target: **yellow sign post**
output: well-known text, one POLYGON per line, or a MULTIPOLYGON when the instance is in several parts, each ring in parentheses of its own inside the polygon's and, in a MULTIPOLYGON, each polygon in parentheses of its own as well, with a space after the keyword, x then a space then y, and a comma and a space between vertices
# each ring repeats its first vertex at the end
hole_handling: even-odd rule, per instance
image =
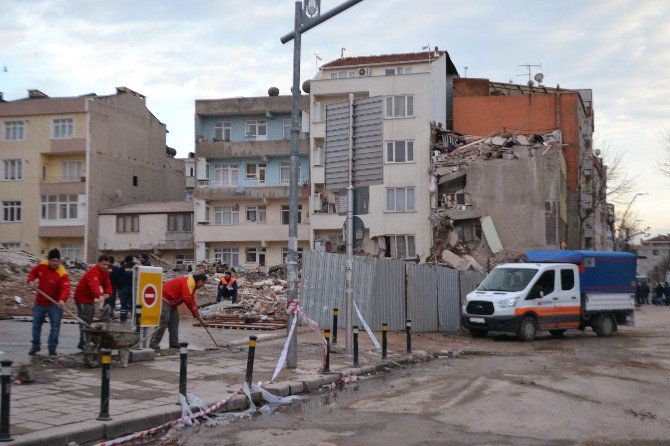
POLYGON ((163 270, 159 267, 137 266, 135 268, 134 280, 135 286, 133 292, 133 301, 134 305, 141 305, 140 323, 141 327, 154 327, 159 325, 162 303, 162 294, 163 270))

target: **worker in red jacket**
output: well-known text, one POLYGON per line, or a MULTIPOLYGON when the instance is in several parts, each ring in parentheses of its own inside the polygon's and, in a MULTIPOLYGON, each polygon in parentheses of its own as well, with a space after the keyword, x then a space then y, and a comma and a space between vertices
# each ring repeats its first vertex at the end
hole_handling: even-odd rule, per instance
POLYGON ((205 285, 208 277, 204 274, 195 274, 192 276, 185 276, 172 279, 163 284, 162 293, 162 305, 159 325, 152 337, 150 343, 150 347, 156 350, 160 349, 160 344, 166 328, 169 330, 169 348, 179 348, 179 338, 178 334, 179 322, 179 316, 177 308, 182 303, 186 305, 191 312, 194 318, 204 324, 203 320, 198 309, 195 297, 195 291, 205 285))
MULTIPOLYGON (((78 316, 86 323, 91 324, 94 313, 94 304, 104 304, 104 301, 111 295, 112 291, 109 269, 110 260, 107 255, 101 255, 98 259, 97 264, 88 270, 81 278, 75 290, 74 297, 77 309, 78 316)), ((85 344, 84 337, 83 326, 80 326, 80 340, 78 346, 79 349, 83 349, 85 344)))
POLYGON ((33 309, 32 338, 32 345, 29 355, 34 355, 41 350, 41 328, 48 314, 50 325, 50 331, 48 341, 49 356, 55 356, 58 343, 62 313, 70 294, 70 285, 69 276, 66 270, 61 264, 60 253, 58 249, 52 249, 48 254, 48 260, 39 262, 30 272, 27 279, 30 286, 41 291, 53 299, 57 304, 53 303, 37 292, 33 309), (38 284, 34 283, 37 279, 38 284))

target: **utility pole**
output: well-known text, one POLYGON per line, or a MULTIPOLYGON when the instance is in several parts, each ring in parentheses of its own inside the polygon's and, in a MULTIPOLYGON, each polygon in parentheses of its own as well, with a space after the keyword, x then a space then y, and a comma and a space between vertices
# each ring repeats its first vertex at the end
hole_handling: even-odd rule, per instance
MULTIPOLYGON (((294 40, 291 130, 290 162, 289 215, 288 254, 287 261, 288 303, 297 302, 298 298, 297 236, 298 214, 299 142, 300 124, 299 120, 300 88, 301 34, 364 0, 349 0, 321 15, 320 6, 321 0, 306 0, 303 9, 303 3, 299 1, 295 2, 294 30, 280 38, 283 44, 294 40)), ((287 365, 289 369, 297 369, 297 330, 294 330, 293 336, 289 343, 287 358, 287 365)), ((298 315, 288 314, 287 337, 294 317, 298 315)), ((348 329, 346 338, 348 344, 351 334, 348 329)))
POLYGON ((348 167, 347 202, 346 229, 346 261, 345 278, 346 282, 345 287, 345 313, 346 323, 345 346, 345 354, 351 354, 353 325, 353 257, 354 235, 354 223, 353 219, 354 209, 353 161, 354 157, 354 94, 350 92, 348 96, 349 106, 349 122, 348 167))

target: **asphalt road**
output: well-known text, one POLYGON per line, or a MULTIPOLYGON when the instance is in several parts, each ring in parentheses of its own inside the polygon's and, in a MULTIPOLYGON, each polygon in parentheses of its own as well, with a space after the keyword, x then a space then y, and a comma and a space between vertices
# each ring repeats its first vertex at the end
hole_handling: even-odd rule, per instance
POLYGON ((307 399, 270 415, 211 426, 201 425, 169 433, 157 443, 163 445, 362 445, 441 444, 464 445, 670 445, 670 386, 670 308, 645 307, 638 314, 638 329, 625 329, 609 338, 598 338, 591 332, 584 333, 574 332, 562 339, 542 338, 532 343, 520 343, 506 336, 498 336, 488 340, 471 353, 439 360, 365 380, 341 390, 307 399))

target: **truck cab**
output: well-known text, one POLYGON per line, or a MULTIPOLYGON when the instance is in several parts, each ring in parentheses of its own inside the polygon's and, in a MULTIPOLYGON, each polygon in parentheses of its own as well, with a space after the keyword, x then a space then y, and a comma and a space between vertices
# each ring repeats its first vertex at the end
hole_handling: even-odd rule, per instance
POLYGON ((614 255, 591 251, 534 251, 526 254, 527 259, 536 261, 500 265, 493 269, 476 289, 467 295, 462 310, 462 325, 475 337, 484 337, 489 331, 512 332, 525 342, 534 339, 538 330, 548 330, 553 336, 561 336, 568 329, 582 330, 590 326, 600 336, 608 336, 621 324, 630 325, 634 323, 634 302, 633 293, 635 273, 635 256, 628 253, 610 253, 614 255))

